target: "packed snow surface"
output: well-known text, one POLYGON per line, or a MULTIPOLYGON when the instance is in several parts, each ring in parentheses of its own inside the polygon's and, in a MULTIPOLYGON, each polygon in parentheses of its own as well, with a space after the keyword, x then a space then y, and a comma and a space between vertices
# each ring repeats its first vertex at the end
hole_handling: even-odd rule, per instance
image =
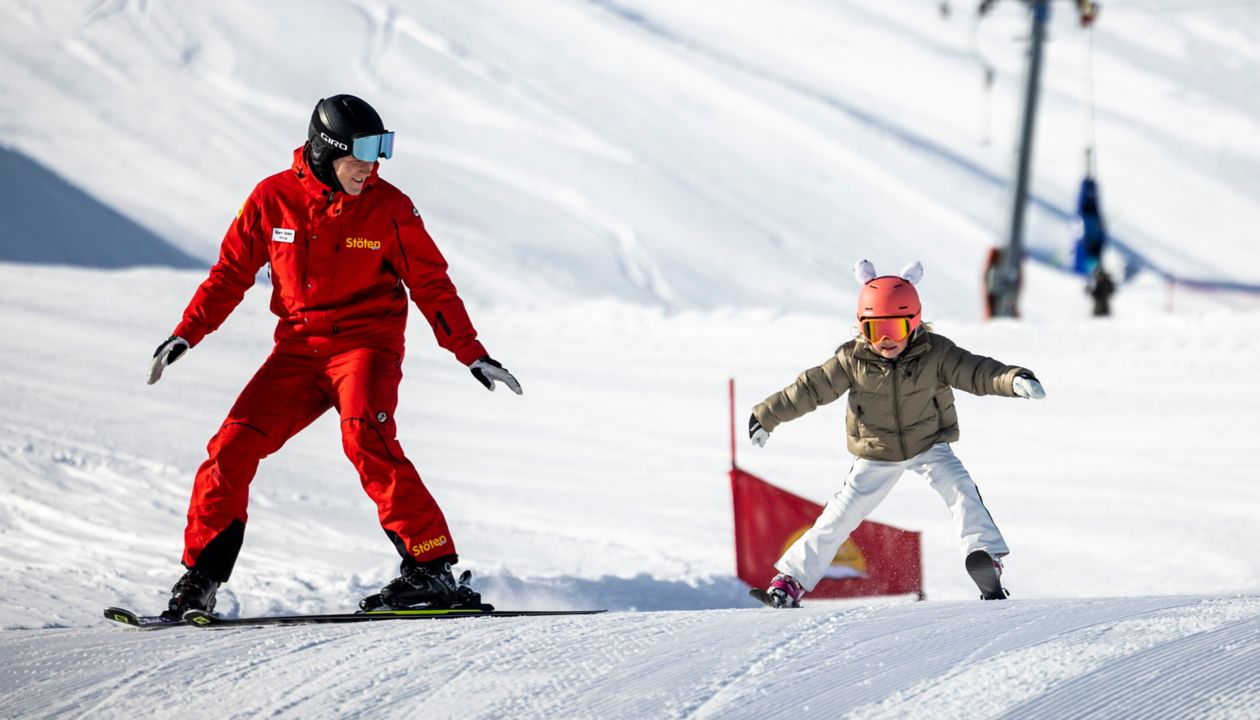
POLYGON ((107 629, 5 634, 1 639, 6 677, 15 679, 0 710, 39 707, 43 716, 194 717, 216 718, 377 716, 658 718, 768 717, 895 718, 915 717, 1109 718, 1254 717, 1260 656, 1260 598, 1211 599, 1169 596, 990 603, 966 602, 810 608, 786 613, 752 609, 615 614, 580 618, 435 621, 351 626, 222 631, 187 628, 148 634, 107 629))
MULTIPOLYGON (((1025 16, 1006 2, 977 31, 961 10, 944 22, 933 3, 558 1, 531 3, 408 3, 383 0, 184 3, 0 0, 0 130, 6 199, 29 206, 0 238, 0 717, 884 717, 1260 717, 1260 468, 1257 299, 1246 287, 1260 283, 1259 8, 1237 5, 1186 15, 1176 3, 1110 2, 1094 38, 1100 180, 1111 229, 1147 268, 1243 290, 1195 293, 1144 270, 1120 289, 1113 319, 1091 319, 1081 280, 1061 271, 1084 136, 1084 38, 1061 3, 1048 52, 1028 242, 1042 262, 1028 264, 1020 321, 981 321, 978 278, 985 251, 1003 232, 1025 16), (399 153, 381 171, 413 197, 446 255, 485 344, 521 380, 526 394, 486 393, 413 315, 397 417, 401 443, 446 511, 462 561, 487 599, 506 609, 608 608, 599 616, 390 622, 369 625, 134 632, 101 618, 107 604, 159 611, 176 577, 190 483, 209 439, 272 343, 265 277, 226 324, 148 387, 143 382, 151 352, 169 333, 205 270, 179 269, 183 252, 209 262, 230 216, 257 179, 283 168, 316 99, 342 90, 366 96, 399 134, 399 153), (726 378, 737 378, 738 417, 852 336, 853 261, 864 256, 886 272, 921 258, 926 319, 964 348, 1034 369, 1049 393, 1043 402, 959 395, 962 438, 955 446, 1012 547, 1005 577, 1012 599, 984 604, 964 572, 945 507, 922 480, 907 475, 871 519, 922 531, 927 602, 896 598, 816 603, 788 613, 754 607, 733 572, 726 378), (998 71, 991 96, 979 84, 984 62, 998 71), (71 259, 36 255, 46 245, 76 250, 71 259)), ((246 546, 218 609, 229 615, 344 611, 392 577, 398 561, 341 450, 336 419, 326 415, 263 464, 252 488, 246 546)), ((763 450, 739 442, 741 466, 818 503, 837 490, 850 461, 843 440, 844 402, 777 429, 763 450)))
MULTIPOLYGON (((525 383, 524 397, 486 392, 413 323, 398 418, 403 444, 446 509, 465 567, 475 570, 485 596, 504 608, 610 608, 610 614, 584 618, 429 621, 347 627, 132 632, 99 617, 110 603, 156 612, 177 576, 186 497, 205 442, 268 347, 269 318, 258 287, 230 323, 147 388, 142 380, 154 332, 200 275, 187 271, 92 271, 0 265, 0 381, 5 389, 0 438, 0 570, 5 632, 0 634, 0 716, 50 716, 333 717, 407 710, 442 717, 762 717, 787 708, 808 717, 971 717, 1182 716, 1248 717, 1259 709, 1260 603, 1256 468, 1257 442, 1247 418, 1260 415, 1260 393, 1250 381, 1260 339, 1225 332, 1239 314, 1151 315, 1133 321, 938 323, 938 330, 967 347, 1034 367, 1050 392, 1044 402, 959 396, 963 438, 957 445, 1013 549, 1005 579, 1015 596, 1005 603, 981 603, 962 568, 945 507, 923 481, 907 475, 873 518, 923 532, 928 603, 901 599, 812 604, 797 613, 752 608, 733 572, 724 377, 739 377, 741 409, 826 355, 847 329, 833 317, 744 310, 680 314, 598 303, 546 311, 473 307, 482 334, 525 383)), ((219 605, 228 614, 339 611, 391 578, 397 561, 341 448, 335 418, 327 415, 263 465, 253 487, 247 546, 219 605)), ((764 450, 740 445, 742 465, 820 502, 837 489, 847 463, 841 403, 777 430, 764 450)))

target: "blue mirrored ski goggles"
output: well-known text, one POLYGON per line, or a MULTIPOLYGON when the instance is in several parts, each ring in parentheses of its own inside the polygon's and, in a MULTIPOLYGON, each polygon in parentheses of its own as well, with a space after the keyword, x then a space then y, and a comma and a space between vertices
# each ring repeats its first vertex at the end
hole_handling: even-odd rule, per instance
POLYGON ((379 158, 388 159, 392 157, 395 132, 389 131, 383 133, 356 137, 352 139, 351 153, 356 159, 366 162, 374 162, 379 158))

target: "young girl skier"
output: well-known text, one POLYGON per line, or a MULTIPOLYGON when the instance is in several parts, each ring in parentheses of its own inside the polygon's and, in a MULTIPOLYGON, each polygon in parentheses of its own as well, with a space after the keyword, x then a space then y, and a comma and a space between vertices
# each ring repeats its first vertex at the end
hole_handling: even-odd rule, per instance
POLYGON ((798 607, 802 596, 818 584, 847 536, 881 502, 906 470, 925 477, 948 505, 958 532, 967 570, 985 599, 1004 599, 1007 594, 1000 582, 1001 558, 1010 552, 970 476, 948 445, 960 436, 951 387, 975 394, 1042 399, 1046 393, 1031 371, 970 353, 921 323, 921 304, 915 287, 924 272, 918 261, 905 267, 899 275, 877 276, 871 263, 863 259, 855 265, 855 276, 862 285, 856 312, 862 335, 840 346, 830 359, 803 372, 795 382, 756 406, 748 423, 751 442, 762 448, 774 429, 848 393, 847 447, 856 458, 840 491, 830 498, 818 520, 774 563, 778 572, 766 592, 773 607, 798 607))

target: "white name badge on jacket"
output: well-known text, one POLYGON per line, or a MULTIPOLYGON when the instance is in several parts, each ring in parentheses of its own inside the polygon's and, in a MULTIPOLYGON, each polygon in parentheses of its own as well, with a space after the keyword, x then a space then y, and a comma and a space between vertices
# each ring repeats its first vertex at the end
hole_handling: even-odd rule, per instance
POLYGON ((272 237, 272 242, 287 243, 294 243, 295 239, 295 232, 293 229, 277 228, 273 228, 272 237))

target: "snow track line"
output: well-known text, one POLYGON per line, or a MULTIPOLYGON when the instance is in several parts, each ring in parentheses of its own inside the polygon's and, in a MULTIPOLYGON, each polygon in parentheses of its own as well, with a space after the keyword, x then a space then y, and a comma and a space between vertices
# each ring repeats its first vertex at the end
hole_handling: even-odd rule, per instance
MULTIPOLYGON (((769 664, 779 659, 791 662, 793 652, 798 645, 809 642, 813 637, 813 631, 819 630, 837 621, 837 615, 828 614, 820 617, 806 630, 797 635, 791 642, 775 644, 770 636, 763 645, 766 651, 757 653, 741 670, 731 675, 729 679, 720 682, 716 688, 698 700, 694 707, 681 716, 686 720, 699 717, 713 701, 721 697, 728 690, 736 687, 744 678, 761 674, 769 664)), ((716 709, 720 715, 721 707, 716 709)))
POLYGON ((1148 719, 1186 717, 1195 708, 1201 709, 1226 703, 1229 696, 1256 697, 1260 692, 1260 615, 1166 642, 1106 664, 1102 668, 1073 679, 1005 713, 1005 718, 1098 718, 1139 717, 1148 719), (1131 692, 1116 693, 1115 687, 1127 687, 1131 692), (1149 692, 1132 692, 1137 687, 1149 687, 1149 692), (1149 686, 1142 683, 1141 678, 1150 678, 1149 686))
MULTIPOLYGON (((137 665, 121 677, 105 682, 94 679, 85 683, 70 697, 59 697, 58 701, 66 703, 66 707, 49 714, 73 714, 80 717, 94 717, 111 716, 110 709, 118 702, 119 715, 126 715, 126 701, 135 688, 161 683, 165 673, 179 669, 184 663, 191 663, 203 655, 203 649, 191 645, 153 665, 137 665), (83 707, 79 704, 86 701, 92 704, 88 707, 83 707)), ((130 640, 128 645, 118 653, 125 658, 145 644, 146 639, 137 637, 130 640)))
MULTIPOLYGON (((975 607, 962 610, 954 603, 933 608, 910 607, 908 612, 878 613, 869 625, 846 617, 835 633, 796 648, 801 661, 811 663, 810 673, 825 677, 860 669, 861 683, 839 675, 832 683, 808 682, 809 690, 780 676, 735 689, 722 710, 753 707, 768 713, 772 707, 810 706, 812 713, 827 708, 836 717, 853 710, 853 717, 904 717, 904 706, 887 706, 891 697, 901 698, 899 702, 916 701, 923 694, 961 677, 978 662, 1042 646, 1060 636, 1080 633, 1199 604, 1199 598, 1135 598, 1135 609, 1127 610, 1105 601, 1083 607, 1076 605, 1071 617, 1063 617, 1055 635, 1047 636, 1043 616, 1031 614, 1028 604, 1014 600, 1000 605, 977 602, 975 607), (775 697, 775 705, 761 705, 767 697, 775 697), (819 651, 825 644, 831 644, 833 650, 819 651)), ((1057 604, 1040 610, 1058 617, 1057 604)))

